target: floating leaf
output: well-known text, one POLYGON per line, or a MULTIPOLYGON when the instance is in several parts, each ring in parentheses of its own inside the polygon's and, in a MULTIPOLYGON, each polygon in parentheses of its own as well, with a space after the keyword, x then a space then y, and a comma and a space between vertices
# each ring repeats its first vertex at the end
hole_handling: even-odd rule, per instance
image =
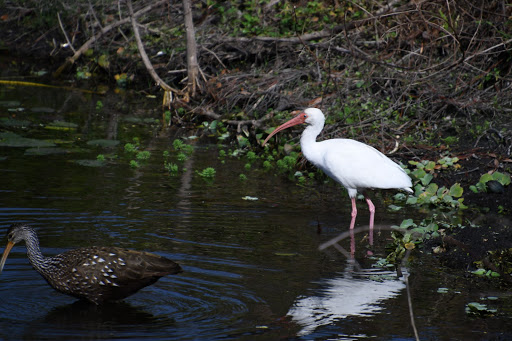
POLYGON ((55 144, 47 141, 29 138, 25 138, 17 134, 10 132, 2 132, 0 135, 0 146, 15 147, 51 147, 55 146, 55 144))
POLYGON ((32 112, 39 113, 54 113, 55 111, 55 109, 54 108, 46 107, 34 107, 30 109, 32 112))
POLYGON ((466 313, 476 315, 492 315, 497 312, 497 310, 488 308, 485 304, 483 304, 476 302, 471 302, 467 304, 466 309, 465 308, 466 313))
POLYGON ((26 127, 32 124, 30 123, 32 122, 25 120, 20 120, 9 118, 0 118, 0 123, 2 126, 11 127, 26 127))
POLYGON ((105 161, 95 159, 97 160, 75 160, 74 162, 82 166, 93 167, 101 167, 105 165, 106 164, 105 161))
POLYGON ((50 155, 63 154, 67 154, 72 152, 72 150, 63 148, 53 147, 36 147, 34 148, 30 148, 25 151, 24 155, 50 155))
POLYGON ((274 255, 279 256, 285 256, 287 257, 296 256, 299 254, 297 253, 293 253, 279 252, 275 252, 274 255))
POLYGON ((91 140, 87 142, 87 144, 92 146, 103 147, 107 148, 108 147, 112 147, 116 146, 121 142, 117 140, 100 139, 96 139, 98 140, 91 140))

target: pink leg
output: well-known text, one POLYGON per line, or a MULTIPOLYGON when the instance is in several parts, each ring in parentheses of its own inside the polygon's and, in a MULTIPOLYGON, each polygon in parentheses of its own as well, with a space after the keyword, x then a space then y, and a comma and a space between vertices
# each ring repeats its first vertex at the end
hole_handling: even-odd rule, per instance
POLYGON ((351 259, 354 259, 355 251, 355 237, 353 229, 350 230, 350 234, 351 240, 350 247, 350 251, 351 259))
POLYGON ((374 223, 375 207, 370 198, 365 196, 365 199, 368 205, 370 213, 370 218, 369 227, 370 231, 369 238, 370 245, 373 245, 373 231, 374 223))
POLYGON ((350 225, 350 230, 354 229, 356 216, 357 216, 356 200, 355 198, 351 198, 352 205, 352 209, 351 216, 352 217, 350 225))
POLYGON ((369 197, 365 197, 366 202, 367 202, 370 213, 370 221, 369 225, 370 229, 373 229, 374 225, 375 205, 374 207, 374 205, 370 199, 369 197))

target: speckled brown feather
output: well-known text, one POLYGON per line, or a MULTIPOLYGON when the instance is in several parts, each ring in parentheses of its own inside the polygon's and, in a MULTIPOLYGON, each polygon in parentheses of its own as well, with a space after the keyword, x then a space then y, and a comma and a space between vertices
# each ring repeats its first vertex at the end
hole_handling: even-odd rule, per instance
MULTIPOLYGON (((114 247, 90 247, 71 250, 52 257, 45 257, 41 255, 36 234, 33 229, 25 225, 13 225, 9 231, 8 238, 9 242, 14 243, 24 239, 27 245, 27 251, 31 264, 46 280, 52 287, 61 292, 81 299, 85 299, 97 304, 112 300, 119 300, 129 296, 141 289, 156 282, 160 278, 165 275, 176 274, 182 271, 181 267, 176 263, 164 257, 150 253, 137 251, 114 247)), ((7 257, 5 253, 3 260, 7 257)))

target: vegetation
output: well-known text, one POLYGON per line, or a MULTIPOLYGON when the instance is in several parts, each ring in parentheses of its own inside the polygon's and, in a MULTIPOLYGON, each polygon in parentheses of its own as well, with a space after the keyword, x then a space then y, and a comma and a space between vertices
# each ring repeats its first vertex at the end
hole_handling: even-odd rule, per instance
MULTIPOLYGON (((60 61, 60 69, 31 71, 44 83, 52 75, 71 78, 79 85, 106 83, 120 91, 136 89, 146 96, 162 96, 158 84, 164 88, 161 125, 194 127, 201 134, 215 138, 222 147, 218 156, 223 162, 227 157, 244 158, 245 168, 239 179, 245 181, 256 168, 285 176, 302 186, 330 180, 303 160, 295 132, 284 133, 264 148, 260 147, 263 139, 295 109, 312 106, 320 107, 328 114, 327 125, 319 139, 346 137, 366 142, 398 160, 409 160, 404 167, 414 181, 413 195, 397 194, 390 209, 399 209, 404 206, 429 207, 454 216, 485 196, 510 191, 512 134, 509 128, 511 107, 512 7, 507 1, 438 1, 418 2, 399 0, 380 2, 363 0, 351 1, 205 1, 190 2, 194 20, 185 25, 182 3, 163 1, 102 1, 80 2, 65 0, 57 2, 25 0, 12 5, 7 1, 0 25, 0 47, 30 55, 60 61), (195 37, 199 74, 190 71, 190 40, 195 37)), ((468 225, 436 218, 419 222, 405 219, 391 244, 392 256, 396 261, 407 251, 438 235, 440 230, 461 229, 468 225)), ((176 138, 163 158, 163 167, 170 174, 177 174, 194 151, 193 145, 176 138)), ((123 137, 124 155, 132 168, 141 167, 152 155, 142 147, 140 138, 123 137)), ((52 148, 55 144, 2 132, 0 145, 27 145, 52 148)), ((510 211, 512 195, 497 197, 496 213, 502 215, 510 211)), ((65 133, 76 130, 75 126, 56 121, 45 128, 65 133)), ((87 142, 90 147, 113 148, 119 141, 95 140, 87 142)), ((215 178, 216 169, 209 167, 195 173, 206 179, 215 178)), ((96 101, 93 111, 99 115, 108 103, 96 101)), ((24 108, 14 106, 8 110, 13 115, 24 108)), ((7 118, 3 124, 26 125, 7 118)))

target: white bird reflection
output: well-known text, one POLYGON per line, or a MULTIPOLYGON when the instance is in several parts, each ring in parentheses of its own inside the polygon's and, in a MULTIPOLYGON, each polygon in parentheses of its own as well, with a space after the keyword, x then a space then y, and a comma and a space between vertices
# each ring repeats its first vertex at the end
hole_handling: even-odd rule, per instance
POLYGON ((398 296, 405 287, 405 283, 401 280, 395 278, 397 273, 367 270, 355 272, 350 271, 353 266, 349 265, 348 270, 344 272, 342 276, 322 282, 323 289, 315 292, 315 296, 299 297, 288 312, 294 322, 303 327, 297 336, 309 335, 319 327, 327 325, 349 316, 365 316, 373 314, 383 309, 380 302, 398 296))

